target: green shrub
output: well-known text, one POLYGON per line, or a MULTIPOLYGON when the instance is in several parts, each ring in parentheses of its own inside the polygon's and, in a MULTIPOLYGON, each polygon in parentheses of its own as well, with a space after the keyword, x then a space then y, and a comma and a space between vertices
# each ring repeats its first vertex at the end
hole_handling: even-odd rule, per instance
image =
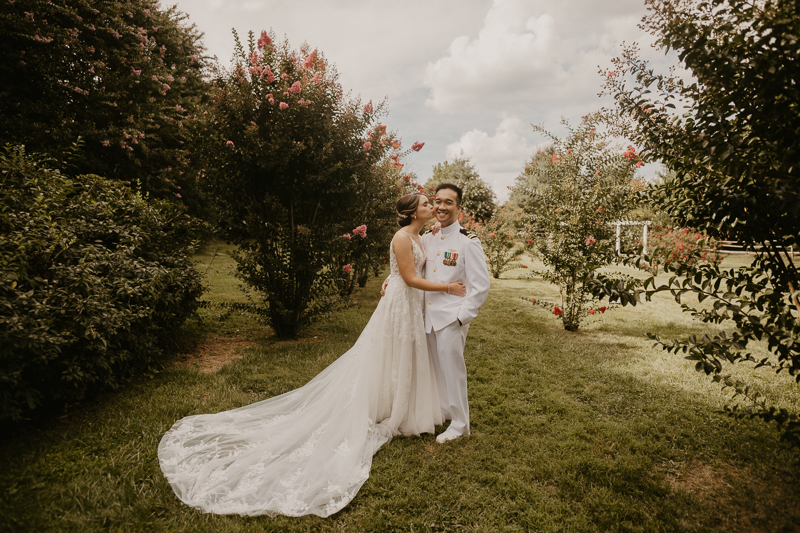
POLYGON ((134 373, 144 371, 159 353, 160 340, 195 310, 203 290, 200 274, 193 268, 189 257, 194 221, 168 204, 150 202, 124 185, 91 174, 71 179, 47 167, 47 161, 26 155, 23 148, 7 148, 0 156, 0 420, 15 419, 29 415, 37 406, 75 401, 93 390, 116 386, 134 373))

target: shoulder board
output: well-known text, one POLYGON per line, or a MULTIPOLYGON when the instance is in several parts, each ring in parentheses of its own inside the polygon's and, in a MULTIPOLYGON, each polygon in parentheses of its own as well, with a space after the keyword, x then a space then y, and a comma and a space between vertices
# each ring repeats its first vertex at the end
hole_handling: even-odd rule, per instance
POLYGON ((421 233, 423 234, 421 235, 424 235, 430 233, 431 233, 431 229, 427 229, 421 233))
POLYGON ((468 232, 465 228, 461 228, 459 232, 471 239, 477 238, 479 237, 475 234, 471 232, 468 232))

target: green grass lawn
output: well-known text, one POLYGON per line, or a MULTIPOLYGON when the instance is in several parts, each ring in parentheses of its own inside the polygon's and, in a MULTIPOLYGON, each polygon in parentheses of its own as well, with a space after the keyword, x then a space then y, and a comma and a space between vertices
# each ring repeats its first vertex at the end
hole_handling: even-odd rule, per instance
MULTIPOLYGON (((301 519, 204 515, 180 503, 159 471, 156 449, 162 434, 180 417, 238 407, 301 386, 352 345, 378 303, 381 278, 374 278, 356 297, 358 305, 329 316, 296 342, 277 341, 249 317, 235 316, 220 324, 215 309, 203 309, 203 322, 189 324, 183 335, 247 339, 255 345, 217 372, 208 375, 191 366, 172 365, 191 354, 174 353, 157 376, 72 408, 66 415, 3 441, 0 468, 0 531, 184 531, 188 532, 299 531, 598 531, 800 531, 800 453, 780 443, 775 428, 756 421, 736 421, 718 412, 728 396, 689 362, 655 348, 644 336, 648 330, 669 337, 706 331, 666 295, 634 308, 615 308, 586 322, 579 333, 566 333, 551 313, 522 299, 533 296, 556 301, 557 289, 541 281, 516 279, 527 271, 519 268, 492 282, 490 297, 470 330, 466 352, 473 434, 442 446, 431 436, 395 439, 376 454, 369 480, 349 506, 331 518, 305 517, 301 519)), ((209 301, 239 301, 242 297, 231 275, 230 247, 214 245, 197 257, 210 282, 209 301)), ((790 378, 743 367, 736 372, 780 405, 800 408, 800 389, 790 378)))

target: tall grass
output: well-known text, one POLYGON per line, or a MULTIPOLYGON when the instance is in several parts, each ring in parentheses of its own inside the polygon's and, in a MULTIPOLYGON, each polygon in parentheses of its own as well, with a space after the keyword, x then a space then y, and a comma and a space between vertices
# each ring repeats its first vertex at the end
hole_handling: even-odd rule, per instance
MULTIPOLYGON (((489 299, 470 329, 466 352, 473 434, 441 446, 431 436, 395 439, 376 454, 369 480, 349 506, 331 518, 305 517, 301 519, 204 515, 179 503, 160 472, 155 451, 162 435, 179 417, 229 409, 285 392, 305 383, 352 345, 378 302, 380 278, 372 279, 357 296, 358 306, 327 317, 298 342, 277 342, 248 317, 237 317, 239 327, 215 323, 212 310, 194 330, 196 334, 244 335, 259 344, 213 375, 168 364, 161 374, 75 408, 62 418, 31 428, 2 444, 0 463, 0 531, 188 531, 194 532, 297 531, 800 531, 800 453, 781 444, 774 428, 755 421, 736 421, 718 412, 728 397, 685 360, 653 348, 644 335, 648 330, 668 336, 704 331, 703 325, 691 319, 667 296, 634 308, 614 309, 587 322, 578 333, 566 333, 552 314, 523 300, 520 296, 557 297, 557 290, 542 281, 514 279, 526 271, 519 269, 493 281, 489 299)), ((742 367, 738 371, 783 405, 798 408, 800 392, 791 379, 742 367)), ((208 270, 212 291, 208 298, 224 301, 240 297, 227 270, 231 262, 217 256, 208 270)), ((208 264, 213 249, 200 258, 208 264)))

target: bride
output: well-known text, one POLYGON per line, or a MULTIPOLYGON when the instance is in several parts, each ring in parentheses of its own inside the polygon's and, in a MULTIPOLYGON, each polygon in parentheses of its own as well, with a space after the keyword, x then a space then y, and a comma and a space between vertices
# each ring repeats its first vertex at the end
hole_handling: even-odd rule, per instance
POLYGON ((306 385, 276 397, 222 413, 190 416, 178 421, 163 437, 157 450, 161 469, 180 500, 202 511, 220 514, 299 516, 313 514, 325 517, 342 510, 354 497, 368 477, 374 453, 395 435, 415 435, 434 432, 434 426, 443 423, 433 365, 429 358, 423 323, 423 291, 441 291, 462 296, 466 293, 463 283, 438 284, 419 277, 426 258, 418 237, 423 224, 434 216, 424 194, 407 194, 396 203, 401 229, 395 234, 390 247, 390 280, 384 296, 354 346, 306 385))

